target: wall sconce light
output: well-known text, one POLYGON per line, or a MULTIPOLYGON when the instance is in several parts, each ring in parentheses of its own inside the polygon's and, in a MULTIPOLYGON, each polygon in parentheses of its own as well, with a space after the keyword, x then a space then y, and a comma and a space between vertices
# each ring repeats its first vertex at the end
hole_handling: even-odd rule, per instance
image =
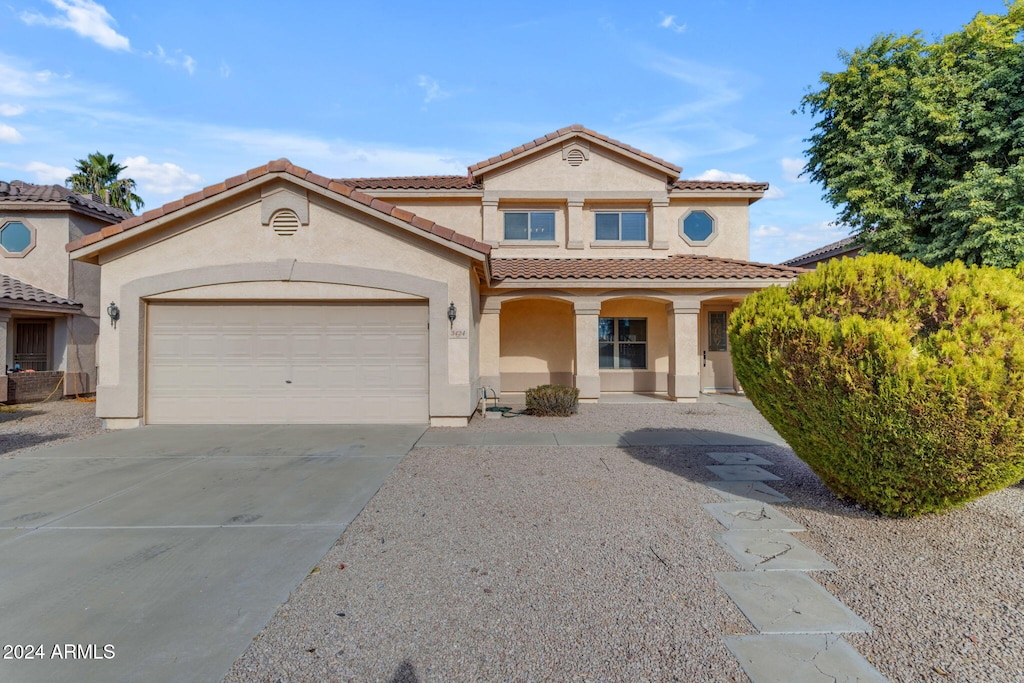
POLYGON ((116 328, 116 324, 120 317, 120 311, 116 303, 112 301, 107 308, 107 313, 109 317, 111 322, 111 326, 116 328))
POLYGON ((449 320, 450 324, 450 329, 453 329, 454 322, 457 317, 457 310, 454 302, 451 302, 448 308, 447 312, 447 316, 449 320))

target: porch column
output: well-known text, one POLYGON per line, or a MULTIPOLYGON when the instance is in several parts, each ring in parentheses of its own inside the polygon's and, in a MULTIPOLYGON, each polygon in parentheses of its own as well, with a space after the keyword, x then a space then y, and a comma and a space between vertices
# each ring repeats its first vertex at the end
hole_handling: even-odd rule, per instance
POLYGON ((574 302, 575 334, 575 385, 579 392, 580 402, 596 402, 600 397, 600 383, 598 341, 598 325, 600 310, 600 302, 574 302))
POLYGON ((584 211, 583 213, 584 199, 581 197, 570 197, 567 202, 567 236, 566 249, 583 249, 585 245, 585 240, 584 211))
MULTIPOLYGON (((0 348, 3 352, 5 366, 10 364, 10 357, 9 350, 11 346, 8 336, 11 316, 8 311, 0 311, 0 348)), ((0 403, 5 403, 8 399, 8 380, 6 372, 0 375, 0 403)))
POLYGON ((485 197, 482 200, 482 241, 494 247, 499 246, 499 241, 503 238, 501 222, 501 217, 498 210, 499 199, 496 197, 485 197))
POLYGON ((500 312, 502 301, 488 299, 483 302, 479 332, 479 370, 481 386, 491 388, 500 396, 501 390, 500 363, 500 312))
POLYGON ((668 310, 669 362, 668 391, 670 398, 678 402, 695 402, 699 394, 701 365, 700 360, 699 325, 700 305, 693 302, 669 304, 668 310))

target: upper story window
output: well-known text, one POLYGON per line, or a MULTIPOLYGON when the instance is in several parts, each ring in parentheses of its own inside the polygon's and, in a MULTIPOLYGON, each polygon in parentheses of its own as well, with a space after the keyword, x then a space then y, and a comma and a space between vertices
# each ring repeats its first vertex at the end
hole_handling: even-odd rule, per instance
POLYGON ((504 212, 504 240, 555 241, 555 213, 551 211, 537 211, 535 212, 504 212))
POLYGON ((35 245, 35 230, 21 221, 8 221, 0 227, 0 248, 4 256, 19 257, 28 253, 35 245))
POLYGON ((595 214, 595 239, 601 241, 647 241, 647 212, 601 212, 595 214))
POLYGON ((701 246, 710 243, 717 234, 717 226, 714 217, 706 211, 696 210, 688 213, 681 219, 679 233, 690 246, 701 246))

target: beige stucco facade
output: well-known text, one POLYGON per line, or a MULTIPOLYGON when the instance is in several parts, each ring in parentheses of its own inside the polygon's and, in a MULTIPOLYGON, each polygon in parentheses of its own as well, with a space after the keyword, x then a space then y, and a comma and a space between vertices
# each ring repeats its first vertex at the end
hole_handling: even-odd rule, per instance
MULTIPOLYGON (((64 246, 69 242, 97 232, 120 219, 113 211, 102 210, 94 200, 73 195, 61 202, 58 193, 51 192, 41 199, 40 194, 47 186, 0 182, 0 235, 9 225, 25 225, 31 233, 31 243, 27 249, 10 251, 0 246, 0 274, 34 288, 30 294, 13 293, 0 301, 0 346, 4 351, 4 371, 11 374, 16 368, 57 374, 53 379, 56 396, 89 394, 95 391, 98 373, 95 349, 104 307, 99 297, 100 269, 97 265, 71 261, 64 246), (33 343, 33 350, 46 352, 25 354, 25 333, 29 326, 45 330, 45 346, 33 343)), ((8 401, 6 373, 0 380, 0 402, 8 401)))
POLYGON ((117 328, 102 330, 99 348, 100 382, 97 410, 112 428, 147 423, 147 311, 153 305, 210 303, 355 305, 373 302, 428 307, 429 353, 429 421, 436 425, 465 425, 486 387, 500 395, 547 383, 576 385, 583 401, 599 401, 602 392, 646 392, 677 401, 694 401, 701 389, 736 389, 727 355, 711 353, 717 375, 709 385, 705 340, 722 338, 721 316, 752 290, 789 280, 796 272, 747 264, 748 205, 764 194, 765 184, 678 181, 678 167, 582 128, 573 126, 470 168, 468 176, 328 180, 281 159, 123 224, 100 239, 87 237, 70 244, 75 260, 102 268, 101 300, 118 302, 122 315, 117 328), (543 239, 509 239, 505 232, 506 213, 543 213, 543 239), (599 213, 623 221, 643 222, 642 237, 633 229, 630 240, 610 239, 594 229, 599 213), (713 220, 713 233, 695 241, 682 234, 683 219, 696 210, 713 220))

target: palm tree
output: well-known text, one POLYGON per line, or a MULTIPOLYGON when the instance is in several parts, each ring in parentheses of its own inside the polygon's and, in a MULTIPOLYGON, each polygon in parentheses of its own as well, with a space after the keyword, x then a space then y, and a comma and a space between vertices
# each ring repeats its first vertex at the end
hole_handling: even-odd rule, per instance
POLYGON ((133 179, 117 177, 127 168, 113 161, 113 155, 104 155, 99 152, 91 153, 86 159, 78 159, 76 167, 77 172, 67 178, 65 182, 70 189, 79 193, 96 195, 106 204, 128 211, 144 207, 144 201, 135 193, 136 183, 133 179))

